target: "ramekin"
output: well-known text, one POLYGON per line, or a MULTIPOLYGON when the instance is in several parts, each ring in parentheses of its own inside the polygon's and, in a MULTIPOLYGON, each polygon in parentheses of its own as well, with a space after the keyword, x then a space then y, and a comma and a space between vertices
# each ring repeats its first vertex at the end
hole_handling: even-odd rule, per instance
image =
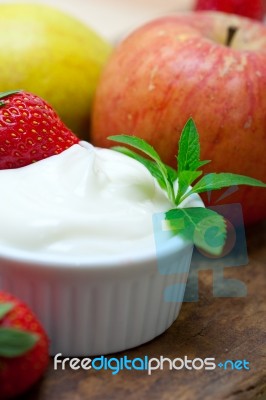
POLYGON ((10 292, 28 304, 43 324, 51 340, 51 355, 59 353, 68 356, 85 356, 102 355, 128 349, 149 341, 166 330, 173 322, 177 318, 182 302, 192 254, 192 245, 174 237, 172 241, 158 256, 149 252, 125 260, 114 257, 103 262, 90 260, 73 261, 65 259, 53 261, 49 259, 42 260, 31 254, 14 251, 10 254, 0 255, 0 289, 10 292))

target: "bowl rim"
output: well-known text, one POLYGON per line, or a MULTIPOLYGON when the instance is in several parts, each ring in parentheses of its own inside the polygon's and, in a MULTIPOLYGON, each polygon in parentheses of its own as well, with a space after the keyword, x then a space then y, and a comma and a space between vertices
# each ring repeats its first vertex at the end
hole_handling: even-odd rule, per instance
POLYGON ((165 245, 157 251, 156 247, 143 252, 126 255, 108 255, 101 258, 85 256, 77 258, 78 257, 64 255, 37 253, 29 251, 11 248, 6 250, 0 247, 0 263, 7 262, 10 264, 19 264, 29 267, 44 268, 48 270, 56 270, 69 271, 72 269, 76 271, 79 270, 107 270, 116 269, 116 270, 129 268, 151 263, 157 262, 160 257, 162 259, 172 255, 181 253, 185 251, 189 251, 192 246, 192 242, 186 240, 177 235, 176 235, 169 238, 166 245, 165 245))

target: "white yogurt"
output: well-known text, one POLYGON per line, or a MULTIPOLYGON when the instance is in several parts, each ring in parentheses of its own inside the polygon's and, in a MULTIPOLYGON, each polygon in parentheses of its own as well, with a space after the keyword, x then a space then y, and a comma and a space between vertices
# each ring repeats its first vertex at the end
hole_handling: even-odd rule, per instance
POLYGON ((153 233, 152 215, 173 208, 165 193, 146 169, 138 162, 126 156, 109 149, 101 149, 85 144, 85 146, 75 145, 60 154, 19 169, 0 171, 1 198, 0 203, 0 247, 53 255, 64 255, 78 257, 96 257, 129 254, 155 248, 153 233))

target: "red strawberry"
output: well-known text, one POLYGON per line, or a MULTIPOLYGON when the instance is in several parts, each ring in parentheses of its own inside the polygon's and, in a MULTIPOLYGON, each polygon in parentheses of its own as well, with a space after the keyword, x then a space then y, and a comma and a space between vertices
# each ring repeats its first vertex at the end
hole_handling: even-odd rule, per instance
POLYGON ((79 139, 65 126, 56 113, 45 101, 37 96, 27 92, 21 91, 13 91, 11 92, 0 93, 0 169, 7 169, 21 167, 53 155, 60 153, 79 141, 79 139))
POLYGON ((243 16, 262 21, 264 17, 264 12, 265 12, 263 0, 205 0, 197 0, 195 7, 196 10, 215 10, 224 12, 237 14, 243 16))
POLYGON ((24 392, 42 376, 48 364, 49 359, 48 352, 48 339, 44 330, 33 314, 26 305, 14 297, 6 293, 0 291, 0 400, 8 399, 24 392))

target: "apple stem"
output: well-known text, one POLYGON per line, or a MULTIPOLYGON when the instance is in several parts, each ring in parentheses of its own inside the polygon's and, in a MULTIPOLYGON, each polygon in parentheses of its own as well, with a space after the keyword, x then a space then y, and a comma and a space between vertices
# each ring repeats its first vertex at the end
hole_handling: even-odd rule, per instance
POLYGON ((226 46, 230 47, 232 43, 234 37, 239 28, 235 26, 231 26, 229 27, 228 28, 227 33, 226 46))

